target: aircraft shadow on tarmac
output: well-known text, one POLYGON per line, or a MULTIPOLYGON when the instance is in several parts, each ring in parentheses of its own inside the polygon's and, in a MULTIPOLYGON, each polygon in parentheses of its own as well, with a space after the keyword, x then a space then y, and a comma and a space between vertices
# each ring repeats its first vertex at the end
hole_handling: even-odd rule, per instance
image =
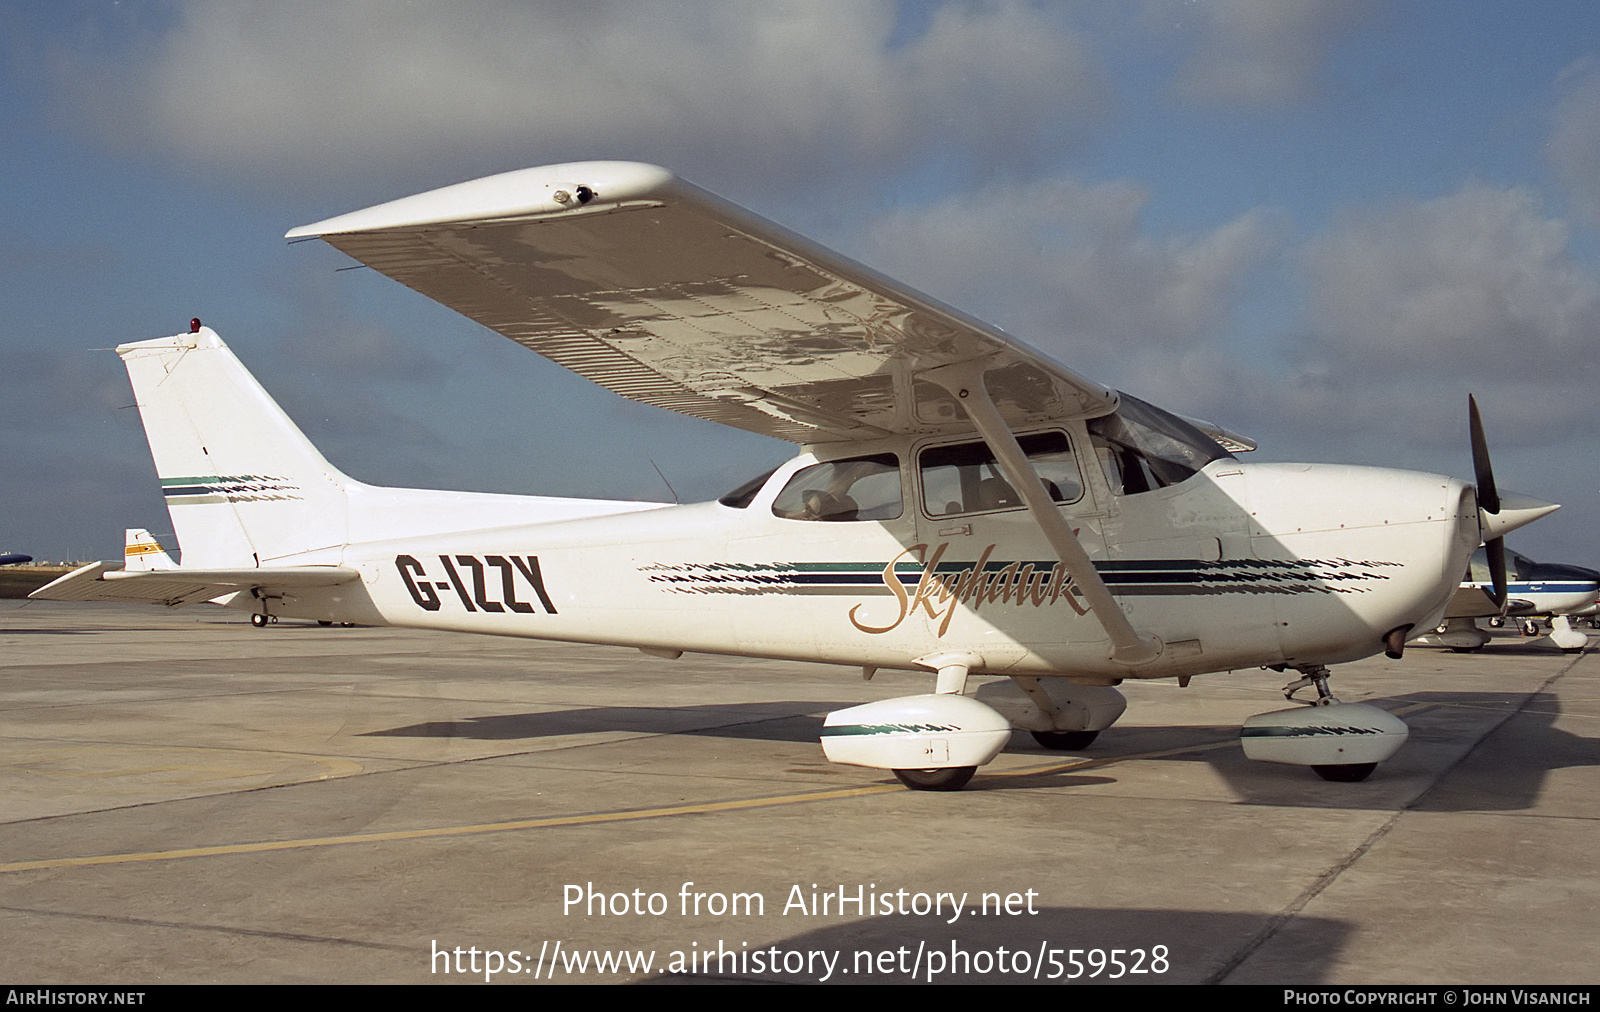
MULTIPOLYGON (((1544 692, 1530 699, 1521 694, 1426 692, 1369 701, 1390 710, 1402 710, 1412 729, 1411 742, 1363 784, 1328 784, 1307 770, 1250 762, 1237 747, 1238 727, 1217 725, 1118 726, 1106 731, 1092 749, 1075 753, 1046 752, 1019 731, 1006 751, 1011 755, 1033 754, 1041 761, 1109 760, 1159 753, 1145 762, 1209 764, 1243 803, 1386 810, 1402 805, 1437 811, 1523 810, 1534 806, 1552 770, 1600 765, 1600 739, 1582 737, 1553 726, 1561 711, 1558 697, 1544 692), (1429 787, 1426 782, 1443 773, 1443 779, 1429 787), (1427 790, 1413 799, 1410 794, 1419 787, 1427 790), (1395 793, 1402 783, 1411 790, 1395 793)), ((851 704, 837 701, 775 701, 677 707, 592 707, 439 720, 368 732, 364 736, 505 741, 612 732, 815 744, 822 728, 823 713, 851 704)), ((1113 766, 979 778, 968 790, 1017 790, 1114 782, 1121 778, 1113 766)))
POLYGON ((1563 709, 1556 693, 1520 694, 1421 692, 1393 701, 1400 704, 1423 705, 1429 709, 1406 714, 1414 742, 1445 742, 1481 738, 1455 769, 1413 806, 1416 810, 1435 811, 1519 810, 1532 807, 1545 789, 1548 775, 1557 770, 1600 766, 1600 738, 1585 737, 1554 726, 1563 709), (1470 730, 1472 724, 1482 725, 1485 710, 1496 720, 1505 715, 1512 715, 1485 737, 1470 730))
POLYGON ((32 628, 0 628, 0 635, 11 636, 83 636, 103 635, 108 631, 101 629, 70 629, 32 628))
POLYGON ((693 735, 726 738, 790 742, 817 742, 823 725, 822 713, 852 705, 844 701, 776 701, 772 702, 676 707, 601 707, 470 717, 457 720, 433 721, 385 730, 366 732, 365 736, 392 737, 447 737, 480 740, 534 739, 555 736, 612 732, 693 735))
MULTIPOLYGON (((1239 749, 1223 748, 1161 756, 1158 761, 1209 763, 1244 803, 1354 809, 1407 807, 1430 811, 1510 811, 1531 809, 1537 802, 1552 770, 1600 766, 1600 739, 1584 737, 1554 726, 1562 708, 1555 694, 1421 692, 1362 701, 1402 714, 1412 730, 1409 743, 1366 782, 1355 784, 1325 783, 1308 770, 1248 761, 1239 749), (1406 784, 1423 791, 1410 799, 1384 787, 1406 784)), ((1208 740, 1218 742, 1237 737, 1237 728, 1201 726, 1111 728, 1085 756, 1158 752, 1208 740)))

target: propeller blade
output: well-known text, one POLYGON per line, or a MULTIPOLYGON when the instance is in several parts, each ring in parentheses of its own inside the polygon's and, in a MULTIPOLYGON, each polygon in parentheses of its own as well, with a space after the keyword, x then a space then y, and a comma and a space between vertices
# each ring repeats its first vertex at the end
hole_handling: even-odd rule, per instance
MULTIPOLYGON (((1469 394, 1469 426, 1478 505, 1491 516, 1500 512, 1500 498, 1495 484, 1486 441, 1478 408, 1474 397, 1469 394)), ((1501 561, 1501 571, 1503 575, 1503 550, 1502 546, 1501 561)))
POLYGON ((1507 574, 1505 548, 1503 538, 1493 538, 1485 544, 1488 565, 1490 570, 1492 591, 1491 598, 1496 607, 1504 609, 1507 597, 1507 574))

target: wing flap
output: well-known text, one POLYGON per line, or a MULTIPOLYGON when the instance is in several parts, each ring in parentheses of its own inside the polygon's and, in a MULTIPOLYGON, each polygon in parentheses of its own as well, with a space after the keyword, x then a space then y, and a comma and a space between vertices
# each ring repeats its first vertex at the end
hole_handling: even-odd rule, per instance
POLYGON ((165 570, 130 571, 122 569, 118 563, 95 562, 79 568, 30 594, 31 599, 70 601, 105 601, 158 604, 174 607, 210 600, 237 592, 255 590, 284 590, 334 586, 358 579, 359 573, 354 569, 338 566, 315 566, 239 569, 186 570, 181 567, 165 570))
POLYGON ((449 187, 293 230, 289 237, 317 236, 369 266, 625 397, 796 443, 818 443, 971 427, 947 391, 917 380, 918 373, 950 364, 985 361, 994 400, 1010 423, 1093 416, 1115 409, 1116 394, 994 329, 653 167, 604 161, 530 169, 449 187))

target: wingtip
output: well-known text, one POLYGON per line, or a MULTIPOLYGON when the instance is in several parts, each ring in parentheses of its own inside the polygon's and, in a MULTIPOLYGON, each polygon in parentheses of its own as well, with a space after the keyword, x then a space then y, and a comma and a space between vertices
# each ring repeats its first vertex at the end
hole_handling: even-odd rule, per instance
POLYGON ((658 194, 676 179, 667 169, 644 163, 612 161, 588 161, 534 167, 471 180, 383 203, 289 230, 284 237, 291 240, 337 234, 422 227, 454 223, 489 221, 563 213, 597 201, 606 204, 649 198, 658 194))

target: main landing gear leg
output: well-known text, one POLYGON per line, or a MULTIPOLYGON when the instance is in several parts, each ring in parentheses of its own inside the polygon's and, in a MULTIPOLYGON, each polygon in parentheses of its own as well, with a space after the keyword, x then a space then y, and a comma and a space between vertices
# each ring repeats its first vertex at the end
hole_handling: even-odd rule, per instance
POLYGON ((1012 676, 1012 681, 1026 695, 1038 712, 1028 714, 1017 720, 1018 726, 1028 731, 1038 744, 1047 749, 1076 752, 1088 748, 1102 730, 1114 723, 1126 709, 1126 699, 1114 688, 1107 686, 1090 686, 1071 684, 1062 679, 1052 679, 1050 689, 1038 677, 1012 676))
MULTIPOLYGON (((896 768, 891 771, 903 785, 912 790, 937 791, 956 791, 965 786, 976 772, 976 766, 950 766, 941 768, 907 769, 896 768)), ((938 659, 935 695, 960 696, 964 694, 970 666, 974 658, 957 656, 938 659)))

